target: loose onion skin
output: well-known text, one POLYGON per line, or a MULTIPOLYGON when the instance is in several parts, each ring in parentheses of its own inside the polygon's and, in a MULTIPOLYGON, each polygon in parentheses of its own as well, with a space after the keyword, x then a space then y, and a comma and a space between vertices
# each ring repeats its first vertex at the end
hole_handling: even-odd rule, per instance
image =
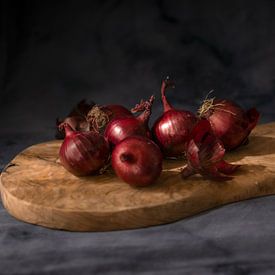
POLYGON ((135 117, 123 117, 116 119, 112 120, 107 126, 105 130, 104 135, 110 144, 115 145, 127 137, 135 135, 145 136, 150 138, 151 136, 150 131, 148 126, 148 122, 151 114, 151 109, 154 99, 152 95, 148 101, 143 101, 143 100, 132 109, 132 112, 138 112, 143 111, 139 116, 135 117))
POLYGON ((68 124, 64 123, 59 127, 63 127, 65 130, 65 138, 60 148, 59 155, 61 164, 63 165, 66 170, 77 176, 86 176, 97 172, 106 165, 109 158, 109 147, 108 143, 103 136, 95 132, 90 131, 84 132, 74 131, 68 124))
POLYGON ((187 159, 187 165, 182 169, 181 174, 182 178, 186 178, 194 174, 200 173, 203 177, 219 181, 229 180, 233 178, 230 176, 240 165, 233 165, 223 160, 225 149, 221 141, 216 137, 211 128, 210 122, 205 119, 201 119, 196 125, 193 129, 190 135, 190 141, 188 142, 186 155, 187 159))
POLYGON ((154 183, 160 175, 162 170, 162 154, 158 146, 151 140, 145 137, 139 136, 132 136, 126 138, 118 144, 115 147, 112 153, 112 166, 117 176, 127 183, 133 186, 146 186, 154 183))
POLYGON ((229 100, 213 99, 207 99, 204 103, 199 110, 199 114, 201 118, 206 118, 210 122, 212 129, 214 133, 222 142, 226 150, 232 150, 247 142, 247 139, 250 133, 258 122, 260 116, 258 112, 255 108, 252 108, 247 111, 243 110, 239 105, 234 102, 229 100))
POLYGON ((162 83, 161 88, 162 100, 164 109, 164 113, 157 120, 154 124, 152 131, 153 133, 154 139, 161 149, 166 157, 178 157, 184 155, 186 148, 186 143, 188 139, 190 132, 194 126, 197 121, 197 117, 192 113, 188 111, 182 110, 177 110, 172 107, 168 102, 165 95, 166 88, 173 86, 175 84, 167 77, 162 83))

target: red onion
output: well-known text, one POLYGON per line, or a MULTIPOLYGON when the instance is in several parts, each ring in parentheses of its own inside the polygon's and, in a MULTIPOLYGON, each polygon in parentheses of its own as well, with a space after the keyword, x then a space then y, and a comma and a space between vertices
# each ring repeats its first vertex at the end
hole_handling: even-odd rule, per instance
MULTIPOLYGON (((57 126, 59 127, 61 123, 65 123, 70 125, 71 128, 75 131, 89 131, 90 128, 89 125, 88 121, 84 118, 86 117, 78 116, 68 116, 70 117, 66 117, 63 121, 57 121, 57 126)), ((63 129, 61 130, 64 132, 64 136, 65 138, 65 133, 63 129)))
POLYGON ((115 146, 112 155, 112 166, 118 177, 127 183, 134 186, 144 186, 149 185, 155 182, 160 175, 162 170, 162 154, 158 146, 151 140, 145 137, 139 136, 132 136, 128 137, 115 146))
POLYGON ((94 102, 90 101, 91 102, 87 102, 84 98, 73 108, 65 119, 61 120, 58 117, 56 120, 56 128, 57 130, 55 136, 58 139, 64 139, 65 135, 65 133, 63 127, 59 127, 62 123, 66 123, 70 125, 73 130, 82 131, 88 131, 90 127, 89 128, 89 124, 86 119, 86 116, 90 109, 94 106, 94 102))
POLYGON ((202 119, 202 120, 198 122, 192 131, 190 136, 190 140, 187 147, 186 158, 187 156, 187 165, 181 172, 182 177, 185 178, 197 173, 203 175, 204 177, 216 180, 228 180, 233 178, 228 176, 233 173, 240 165, 233 165, 223 160, 225 149, 222 144, 220 140, 216 137, 211 128, 210 123, 206 119, 202 119))
POLYGON ((174 84, 168 77, 162 81, 161 90, 162 100, 164 111, 161 117, 158 118, 153 127, 153 134, 157 144, 159 145, 165 156, 170 157, 178 157, 183 155, 185 151, 186 147, 186 143, 188 139, 189 134, 197 120, 196 116, 189 111, 181 110, 177 110, 172 107, 168 102, 165 95, 165 92, 168 87, 174 86, 174 84))
POLYGON ((151 114, 151 108, 154 100, 154 96, 150 96, 152 97, 147 101, 143 101, 143 100, 132 109, 132 112, 138 112, 143 111, 139 116, 135 117, 123 117, 112 120, 107 126, 105 130, 104 135, 111 145, 115 145, 127 137, 134 135, 138 135, 150 137, 150 131, 148 126, 148 122, 151 114))
POLYGON ((108 123, 114 119, 124 117, 133 117, 133 115, 128 109, 121 105, 110 105, 100 106, 96 105, 88 112, 87 116, 87 120, 90 124, 91 130, 94 130, 98 132, 102 132, 103 133, 108 123))
POLYGON ((106 165, 109 158, 109 146, 107 142, 102 135, 95 132, 90 131, 86 132, 75 131, 71 128, 69 124, 64 123, 59 127, 64 127, 65 131, 65 138, 62 144, 59 152, 60 162, 68 171, 77 176, 85 176, 97 172, 106 165))
POLYGON ((243 144, 247 142, 247 138, 252 130, 256 125, 259 119, 259 115, 258 111, 254 108, 249 109, 248 111, 244 111, 239 105, 229 100, 222 100, 213 98, 211 99, 206 99, 202 105, 199 109, 198 113, 201 118, 206 118, 210 122, 212 129, 214 133, 222 142, 226 150, 230 150, 234 149, 243 144))

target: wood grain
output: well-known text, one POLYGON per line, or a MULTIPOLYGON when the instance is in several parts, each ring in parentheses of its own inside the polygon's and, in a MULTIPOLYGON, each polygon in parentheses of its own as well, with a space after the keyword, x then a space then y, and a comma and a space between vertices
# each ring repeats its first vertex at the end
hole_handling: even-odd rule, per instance
POLYGON ((180 179, 178 170, 185 165, 184 161, 165 161, 162 174, 158 181, 152 186, 141 188, 133 188, 121 181, 111 172, 102 175, 78 178, 66 171, 58 162, 58 152, 61 141, 52 141, 32 146, 17 155, 5 169, 1 176, 0 186, 2 201, 5 207, 11 215, 23 221, 48 227, 73 231, 103 231, 144 227, 172 222, 218 206, 233 202, 275 193, 275 123, 258 126, 251 135, 249 144, 227 155, 228 160, 242 165, 241 169, 236 173, 233 180, 226 182, 216 182, 202 179, 201 176, 197 175, 185 180, 180 179))

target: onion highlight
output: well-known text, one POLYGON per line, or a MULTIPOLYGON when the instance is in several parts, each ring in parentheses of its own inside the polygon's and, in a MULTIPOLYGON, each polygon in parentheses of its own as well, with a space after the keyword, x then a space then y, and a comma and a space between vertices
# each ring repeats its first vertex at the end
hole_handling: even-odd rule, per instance
POLYGON ((172 107, 167 100, 165 93, 166 89, 170 87, 174 87, 174 82, 167 77, 166 79, 162 81, 161 89, 162 101, 163 105, 164 113, 158 118, 153 127, 153 131, 154 139, 161 149, 166 157, 179 157, 184 155, 186 148, 186 144, 188 140, 189 135, 197 120, 196 116, 192 113, 188 111, 182 110, 177 110, 172 107))

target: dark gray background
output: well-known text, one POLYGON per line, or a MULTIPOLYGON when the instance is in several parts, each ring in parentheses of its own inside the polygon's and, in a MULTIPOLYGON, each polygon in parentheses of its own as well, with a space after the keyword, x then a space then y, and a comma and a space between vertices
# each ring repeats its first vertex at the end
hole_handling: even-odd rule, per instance
MULTIPOLYGON (((100 104, 119 103, 131 107, 142 98, 146 98, 153 94, 157 95, 152 121, 161 113, 159 94, 160 80, 168 74, 176 80, 176 89, 168 94, 169 99, 175 106, 195 111, 208 92, 214 88, 214 96, 233 99, 245 108, 256 106, 261 113, 261 124, 275 119, 275 0, 251 1, 120 1, 92 1, 1 1, 0 112, 1 121, 0 136, 0 170, 16 154, 29 145, 54 138, 55 117, 64 117, 72 106, 82 98, 91 99, 100 104)), ((169 225, 137 230, 103 233, 73 233, 50 230, 16 221, 0 206, 0 274, 193 274, 271 274, 275 272, 275 198, 271 196, 230 205, 169 225)))

